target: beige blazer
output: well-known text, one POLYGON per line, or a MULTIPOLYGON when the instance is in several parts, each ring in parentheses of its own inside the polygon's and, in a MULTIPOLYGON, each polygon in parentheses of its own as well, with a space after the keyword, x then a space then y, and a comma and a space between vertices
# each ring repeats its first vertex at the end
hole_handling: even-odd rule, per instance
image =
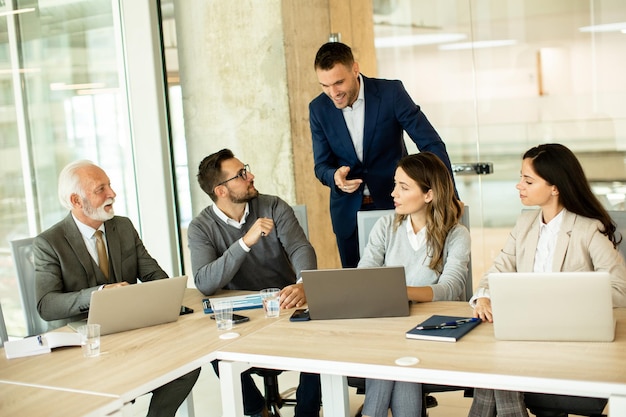
MULTIPOLYGON (((600 232, 602 225, 599 221, 574 214, 565 210, 563 219, 554 254, 552 270, 563 272, 590 271, 606 271, 610 273, 613 291, 613 307, 626 307, 626 266, 620 252, 614 247, 607 237, 600 232)), ((523 211, 500 254, 496 258, 493 265, 483 277, 478 287, 488 289, 487 273, 496 272, 533 272, 535 254, 538 242, 541 218, 541 210, 523 211)))

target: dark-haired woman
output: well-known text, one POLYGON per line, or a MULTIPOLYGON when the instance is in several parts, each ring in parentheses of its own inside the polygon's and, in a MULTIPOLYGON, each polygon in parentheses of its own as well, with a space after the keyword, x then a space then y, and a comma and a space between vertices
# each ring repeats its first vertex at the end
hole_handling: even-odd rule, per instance
MULTIPOLYGON (((626 268, 617 246, 622 238, 615 235, 616 227, 609 215, 592 192, 582 167, 574 154, 565 146, 558 144, 543 144, 528 150, 523 156, 520 180, 516 187, 522 202, 525 206, 539 206, 539 210, 527 211, 520 216, 504 247, 491 268, 484 276, 470 302, 474 308, 474 316, 490 322, 497 319, 492 313, 487 275, 492 272, 549 272, 604 271, 611 273, 613 307, 626 307, 626 268)), ((518 392, 475 389, 469 417, 528 417, 523 393, 518 392)), ((605 403, 607 401, 588 398, 557 396, 549 396, 545 404, 557 404, 561 398, 570 404, 576 401, 605 403)), ((537 416, 541 417, 541 411, 530 410, 537 416)), ((557 406, 555 411, 559 416, 559 410, 557 406)))

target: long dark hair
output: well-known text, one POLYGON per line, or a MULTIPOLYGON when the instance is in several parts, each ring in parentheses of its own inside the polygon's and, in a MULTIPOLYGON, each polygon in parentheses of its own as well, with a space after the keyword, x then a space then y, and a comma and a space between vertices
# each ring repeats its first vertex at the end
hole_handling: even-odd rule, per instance
POLYGON ((561 204, 569 211, 578 215, 598 220, 603 224, 604 230, 600 230, 602 234, 606 235, 616 248, 623 238, 617 239, 615 234, 616 226, 608 213, 593 193, 580 163, 572 151, 563 145, 559 144, 543 144, 530 149, 524 154, 523 159, 529 159, 535 172, 549 184, 557 187, 559 191, 558 197, 561 204))

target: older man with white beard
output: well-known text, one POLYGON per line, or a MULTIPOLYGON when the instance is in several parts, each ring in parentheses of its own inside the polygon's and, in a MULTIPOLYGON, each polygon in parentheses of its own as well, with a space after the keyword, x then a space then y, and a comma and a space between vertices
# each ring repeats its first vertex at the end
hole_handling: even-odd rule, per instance
MULTIPOLYGON (((65 167, 60 174, 58 184, 59 201, 71 211, 64 219, 36 237, 33 243, 35 266, 37 309, 42 318, 47 321, 65 319, 78 320, 87 316, 92 292, 136 283, 138 279, 145 281, 169 278, 154 259, 149 255, 130 220, 125 217, 115 216, 113 206, 116 195, 105 172, 90 161, 83 160, 72 163, 65 167)), ((153 391, 148 416, 174 417, 177 409, 187 396, 198 378, 200 370, 197 369, 153 391)))

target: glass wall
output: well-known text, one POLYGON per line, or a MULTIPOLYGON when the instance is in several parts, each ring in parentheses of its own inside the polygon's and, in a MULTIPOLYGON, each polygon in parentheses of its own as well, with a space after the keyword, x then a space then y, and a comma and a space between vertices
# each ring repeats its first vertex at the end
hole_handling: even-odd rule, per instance
POLYGON ((620 0, 553 0, 549 1, 511 0, 375 0, 375 28, 379 77, 401 79, 416 102, 420 105, 446 143, 452 162, 490 161, 494 163, 494 174, 482 176, 456 176, 460 198, 471 207, 474 274, 481 273, 499 250, 522 207, 516 188, 523 152, 539 143, 560 142, 571 148, 580 159, 598 195, 609 209, 624 209, 626 126, 626 80, 621 73, 624 60, 622 52, 626 38, 626 9, 620 0))
MULTIPOLYGON (((494 162, 493 175, 456 177, 461 197, 472 209, 473 267, 483 270, 500 248, 521 207, 515 188, 523 150, 542 142, 561 142, 572 148, 581 159, 597 193, 609 208, 623 208, 624 202, 626 127, 626 79, 621 75, 623 43, 626 39, 626 10, 618 0, 374 0, 378 77, 401 79, 446 142, 452 162, 494 162)), ((34 236, 66 216, 56 197, 56 178, 61 167, 73 159, 89 158, 107 170, 117 195, 116 212, 131 218, 139 230, 154 211, 166 211, 172 204, 154 201, 155 194, 174 189, 169 169, 177 177, 180 219, 173 220, 183 228, 192 216, 190 202, 179 87, 173 79, 168 90, 174 142, 170 145, 166 134, 147 132, 139 152, 134 128, 162 124, 161 115, 142 121, 133 120, 157 100, 148 95, 155 85, 142 84, 149 70, 140 69, 133 83, 126 75, 130 65, 123 52, 127 37, 147 38, 143 24, 146 20, 156 24, 144 11, 125 17, 134 30, 126 32, 119 12, 149 7, 134 0, 20 0, 0 3, 0 158, 0 299, 11 336, 24 335, 22 310, 9 241, 34 236), (157 155, 160 149, 174 150, 174 155, 157 155), (135 86, 136 95, 129 101, 129 86, 135 86), (130 112, 130 101, 141 110, 130 112)), ((155 219, 157 239, 147 240, 148 249, 160 244, 165 247, 159 260, 176 250, 160 233, 170 220, 155 219)), ((164 35, 165 53, 175 58, 176 40, 171 27, 164 35)), ((170 1, 164 15, 164 21, 173 19, 170 1)), ((147 68, 159 67, 158 62, 142 58, 147 68)), ((175 63, 168 59, 168 71, 178 72, 175 63)), ((135 51, 147 49, 140 44, 135 51)))
POLYGON ((76 159, 89 159, 101 166, 108 174, 117 196, 115 207, 116 213, 129 216, 137 223, 138 215, 133 158, 119 31, 120 26, 116 3, 109 0, 97 0, 66 2, 39 0, 41 1, 16 1, 15 6, 5 5, 6 16, 0 16, 0 30, 3 36, 0 45, 0 82, 2 104, 0 108, 0 146, 2 178, 0 185, 0 300, 10 336, 23 336, 25 332, 17 280, 10 249, 10 241, 36 235, 68 215, 57 199, 57 176, 63 166, 76 159))

